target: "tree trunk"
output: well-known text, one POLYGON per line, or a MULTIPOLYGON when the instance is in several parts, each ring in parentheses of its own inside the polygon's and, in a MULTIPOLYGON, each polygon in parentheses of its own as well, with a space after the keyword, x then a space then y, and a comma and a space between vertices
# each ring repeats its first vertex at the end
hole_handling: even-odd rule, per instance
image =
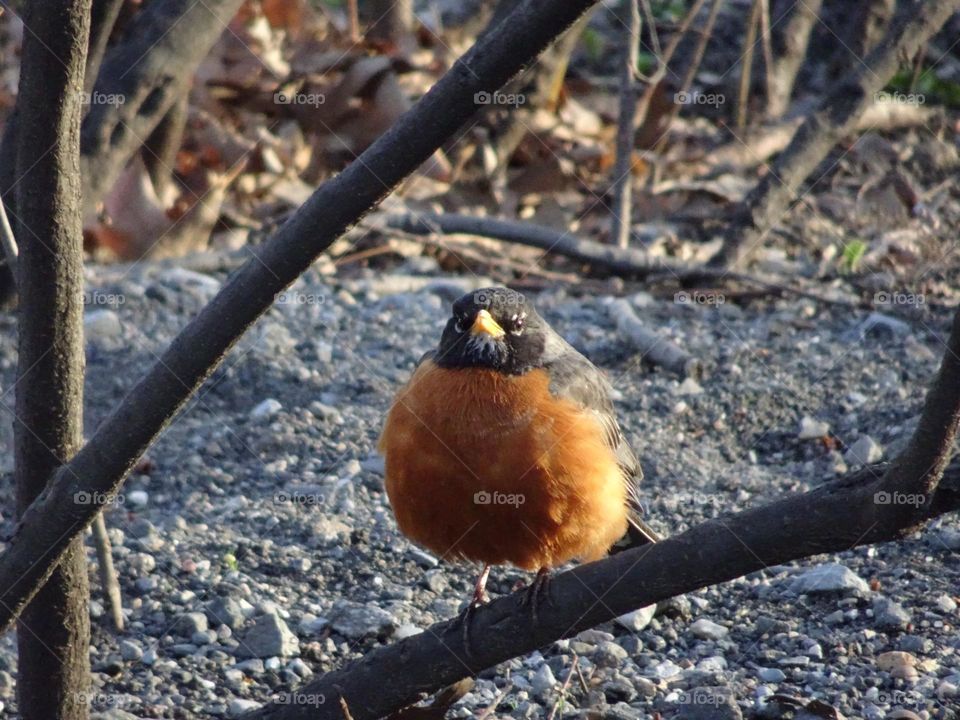
POLYGON ((776 30, 773 37, 774 59, 772 65, 765 68, 768 78, 767 119, 776 119, 782 116, 788 109, 799 71, 806 56, 811 31, 817 20, 823 0, 790 0, 774 4, 772 24, 776 30), (779 20, 785 15, 790 16, 785 20, 779 20))
MULTIPOLYGON (((32 31, 25 34, 18 102, 22 112, 34 119, 18 129, 15 232, 21 245, 18 266, 20 301, 18 379, 16 390, 15 463, 18 513, 22 514, 46 486, 57 467, 72 457, 82 444, 82 403, 84 352, 82 334, 82 235, 79 164, 80 130, 84 68, 89 32, 91 0, 72 0, 54 3, 35 1, 27 6, 25 24, 32 31)), ((88 717, 89 651, 89 624, 87 567, 82 537, 74 538, 59 565, 20 617, 18 628, 18 706, 23 720, 83 720, 88 717)))
POLYGON ((408 39, 412 37, 414 23, 413 0, 372 0, 369 4, 370 25, 366 35, 368 39, 391 44, 402 47, 408 39))

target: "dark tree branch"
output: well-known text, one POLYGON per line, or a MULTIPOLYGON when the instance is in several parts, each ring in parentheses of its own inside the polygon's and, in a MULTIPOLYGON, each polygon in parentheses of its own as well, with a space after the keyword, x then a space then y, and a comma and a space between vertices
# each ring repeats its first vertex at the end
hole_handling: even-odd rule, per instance
POLYGON ((188 89, 195 69, 227 25, 241 4, 241 0, 155 0, 145 5, 126 29, 122 40, 107 51, 93 90, 93 99, 123 99, 119 102, 93 102, 83 124, 81 169, 84 180, 84 206, 89 213, 113 185, 126 163, 140 147, 171 107, 188 89))
MULTIPOLYGON (((900 538, 905 525, 885 524, 874 510, 893 506, 875 504, 875 494, 883 488, 882 466, 873 466, 817 488, 761 507, 707 521, 683 533, 555 576, 547 587, 547 597, 538 610, 539 624, 533 624, 523 591, 504 597, 474 611, 469 635, 484 642, 473 642, 468 654, 459 618, 439 623, 423 633, 376 650, 295 690, 298 695, 325 699, 320 705, 274 702, 244 716, 248 720, 341 720, 338 698, 345 698, 354 720, 375 720, 464 677, 567 637, 635 609, 772 566, 820 554, 900 538)), ((908 523, 912 525, 960 509, 960 463, 954 463, 932 501, 917 508, 908 523)))
POLYGON ((245 330, 273 303, 275 297, 315 260, 317 256, 422 163, 476 111, 475 94, 500 88, 588 9, 596 0, 526 0, 497 33, 485 36, 403 117, 338 176, 322 186, 232 278, 215 298, 190 322, 73 459, 59 470, 47 490, 23 515, 0 559, 0 630, 5 629, 55 567, 68 543, 78 536, 101 508, 98 504, 79 505, 72 498, 81 491, 101 501, 117 490, 137 459, 217 365, 245 330))
POLYGON ((924 407, 910 445, 893 463, 887 478, 887 490, 931 497, 936 490, 938 481, 950 459, 960 420, 960 312, 954 318, 952 329, 938 373, 926 397, 924 407))
POLYGON ((859 117, 873 104, 875 95, 895 73, 902 58, 912 58, 925 41, 941 28, 948 18, 960 8, 960 0, 932 0, 922 3, 904 3, 883 40, 854 71, 840 79, 818 109, 806 119, 775 164, 743 202, 721 249, 712 264, 736 268, 746 261, 767 232, 777 224, 797 195, 798 189, 838 142, 855 128, 859 117))
MULTIPOLYGON (((82 444, 82 407, 84 352, 82 333, 82 230, 78 168, 84 67, 89 29, 90 0, 73 0, 55 3, 33 2, 27 6, 19 96, 20 106, 33 120, 22 124, 17 134, 17 175, 22 178, 16 189, 18 216, 14 219, 15 235, 21 243, 17 266, 20 301, 15 436, 15 472, 18 514, 22 516, 62 464, 70 459, 82 444)), ((20 616, 18 639, 18 706, 23 720, 83 720, 89 714, 85 693, 89 683, 89 594, 83 537, 73 537, 65 547, 64 558, 20 616)))
POLYGON ((84 87, 85 91, 90 92, 93 88, 98 76, 111 34, 126 0, 93 0, 91 11, 91 18, 89 48, 87 54, 84 87))
POLYGON ((624 277, 642 277, 654 272, 672 272, 681 273, 692 270, 691 266, 664 258, 651 257, 641 250, 630 247, 625 248, 582 239, 570 233, 561 232, 548 227, 525 222, 507 221, 492 218, 453 214, 412 213, 387 217, 387 226, 413 234, 429 234, 437 232, 448 234, 461 233, 493 238, 538 248, 550 253, 561 255, 586 263, 624 277))
POLYGON ((621 248, 629 248, 632 221, 633 175, 633 155, 636 133, 636 120, 638 89, 638 68, 640 40, 642 25, 639 0, 623 0, 621 10, 621 21, 624 25, 623 52, 620 81, 619 111, 616 140, 616 161, 614 165, 611 191, 612 199, 610 235, 611 243, 621 248))

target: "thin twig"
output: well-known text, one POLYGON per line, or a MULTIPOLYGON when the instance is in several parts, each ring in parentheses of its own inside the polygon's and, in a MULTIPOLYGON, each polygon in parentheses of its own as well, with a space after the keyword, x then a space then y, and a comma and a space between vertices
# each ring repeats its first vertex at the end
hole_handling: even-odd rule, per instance
POLYGON ((764 74, 767 91, 768 99, 775 90, 776 77, 774 63, 770 17, 770 0, 759 0, 759 4, 761 43, 763 52, 764 64, 764 74))
POLYGON ((611 191, 613 199, 610 221, 610 241, 620 247, 625 249, 630 243, 632 212, 633 170, 633 152, 635 139, 637 104, 637 80, 636 75, 639 56, 640 35, 642 23, 637 0, 623 0, 628 18, 624 43, 623 64, 621 72, 620 102, 616 146, 616 160, 613 170, 613 181, 611 191))
POLYGON ((0 197, 0 243, 2 243, 2 249, 8 265, 15 278, 17 277, 18 254, 18 247, 11 228, 2 199, 0 197))
POLYGON ((559 705, 565 700, 567 690, 569 689, 574 672, 579 670, 579 655, 575 655, 572 663, 565 680, 560 689, 558 698, 554 704, 548 717, 548 720, 554 720, 556 716, 559 705))
POLYGON ((95 519, 92 526, 98 560, 99 574, 115 630, 120 633, 124 630, 125 622, 123 612, 121 591, 112 559, 112 549, 102 511, 95 519))
POLYGON ((748 109, 749 93, 752 77, 752 69, 755 47, 757 27, 760 21, 760 5, 763 0, 752 0, 751 8, 747 19, 745 36, 741 61, 741 67, 736 112, 736 125, 738 129, 742 129, 746 126, 748 109))
MULTIPOLYGON (((713 0, 703 27, 700 31, 698 40, 677 94, 677 98, 682 98, 688 95, 702 62, 706 48, 713 33, 714 28, 723 0, 713 0)), ((664 120, 664 127, 669 127, 681 107, 679 102, 674 102, 669 107, 664 120)), ((657 143, 658 150, 666 141, 666 132, 657 143)))

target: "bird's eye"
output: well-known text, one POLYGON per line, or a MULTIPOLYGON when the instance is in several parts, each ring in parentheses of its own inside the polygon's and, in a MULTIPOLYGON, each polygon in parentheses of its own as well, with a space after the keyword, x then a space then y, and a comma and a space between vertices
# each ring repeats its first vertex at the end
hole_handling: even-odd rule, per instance
POLYGON ((460 318, 455 319, 455 323, 454 327, 456 332, 460 333, 464 332, 464 327, 460 318))
POLYGON ((516 316, 511 319, 510 330, 511 334, 517 335, 521 335, 523 331, 524 327, 524 316, 516 316))

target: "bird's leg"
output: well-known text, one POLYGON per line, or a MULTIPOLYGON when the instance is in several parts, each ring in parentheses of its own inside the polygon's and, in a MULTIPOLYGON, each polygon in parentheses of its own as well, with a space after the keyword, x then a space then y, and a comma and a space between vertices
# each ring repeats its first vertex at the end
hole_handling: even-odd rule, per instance
POLYGON ((485 564, 481 573, 476 581, 471 605, 476 606, 482 605, 486 600, 485 588, 489 576, 490 568, 489 564, 485 564))
POLYGON ((543 599, 550 579, 550 572, 548 567, 541 567, 528 588, 521 602, 523 605, 530 604, 534 625, 538 624, 538 606, 543 599))
POLYGON ((468 659, 472 659, 472 655, 469 632, 472 615, 476 608, 482 605, 486 602, 486 595, 485 588, 489 576, 490 568, 489 564, 484 564, 483 569, 476 582, 473 594, 469 603, 460 616, 460 620, 463 626, 462 630, 463 634, 463 645, 468 659))

